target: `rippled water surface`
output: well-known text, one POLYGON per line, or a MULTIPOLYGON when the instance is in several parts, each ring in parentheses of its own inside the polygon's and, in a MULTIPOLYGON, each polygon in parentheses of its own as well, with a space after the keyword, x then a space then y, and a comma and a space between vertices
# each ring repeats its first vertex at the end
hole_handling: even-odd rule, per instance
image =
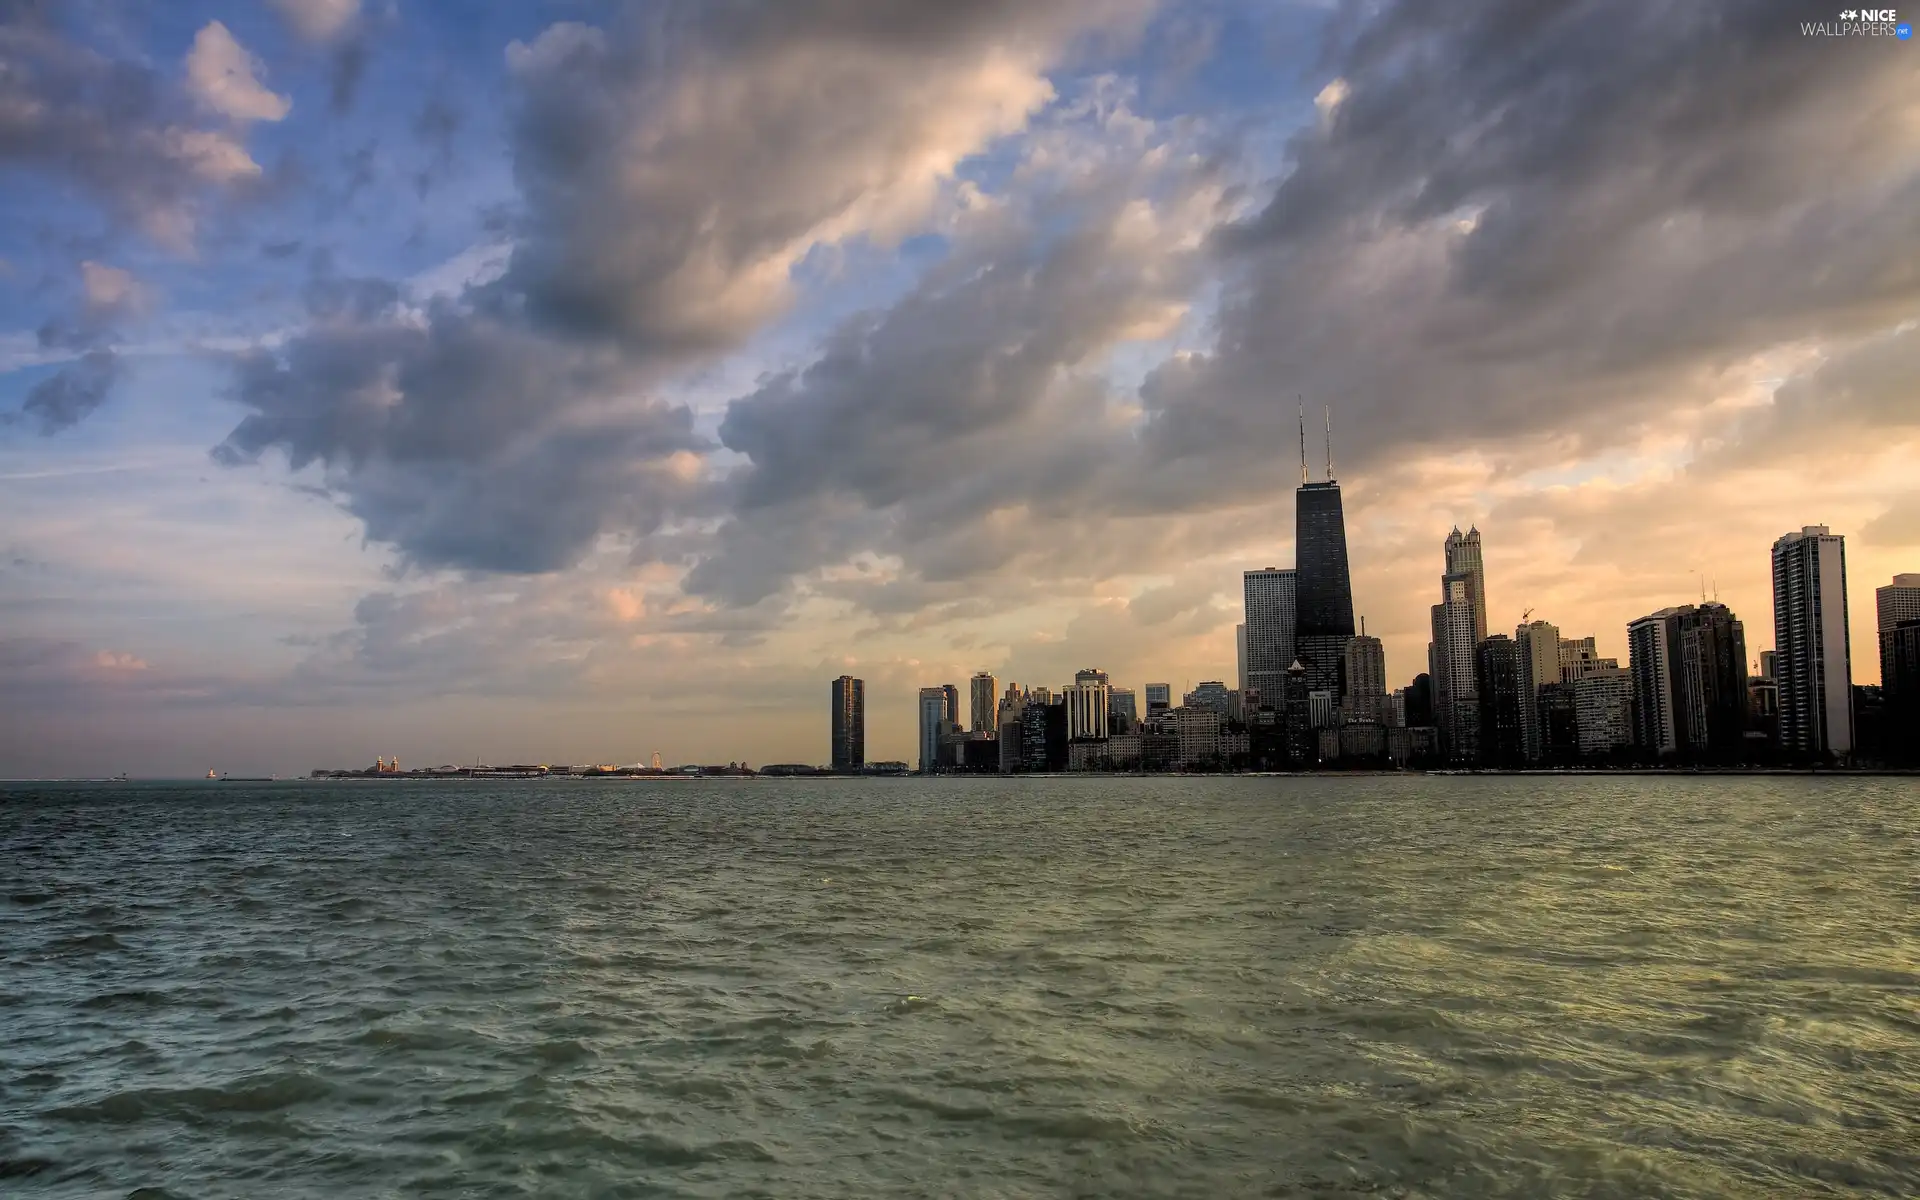
POLYGON ((0 1188, 6 1196, 1619 1196, 1913 1195, 1920 1192, 1920 780, 1467 778, 410 783, 0 786, 0 1188))

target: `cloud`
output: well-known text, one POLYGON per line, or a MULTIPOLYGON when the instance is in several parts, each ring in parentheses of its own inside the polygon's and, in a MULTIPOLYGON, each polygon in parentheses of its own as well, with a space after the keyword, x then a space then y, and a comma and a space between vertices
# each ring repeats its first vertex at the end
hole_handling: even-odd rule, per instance
POLYGON ((146 305, 146 291, 129 271, 88 260, 81 263, 83 292, 88 312, 99 315, 117 315, 139 310, 146 305))
POLYGON ((1294 136, 1289 167, 1259 212, 1216 237, 1227 287, 1214 347, 1162 370, 1145 393, 1159 455, 1207 454, 1218 468, 1291 457, 1285 409, 1295 391, 1333 405, 1349 468, 1382 468, 1425 447, 1464 446, 1552 429, 1600 446, 1695 400, 1723 374, 1784 341, 1855 338, 1920 310, 1920 277, 1892 247, 1920 242, 1920 123, 1913 120, 1915 60, 1867 43, 1811 50, 1797 29, 1802 6, 1782 2, 1694 4, 1679 18, 1668 5, 1579 3, 1527 10, 1484 0, 1435 11, 1416 4, 1386 4, 1334 48, 1321 120, 1294 136))
POLYGON ((33 386, 23 404, 20 417, 35 421, 43 435, 51 435, 74 426, 102 405, 122 372, 115 352, 107 349, 95 349, 33 386))
POLYGON ((255 76, 262 66, 234 37, 224 24, 213 20, 199 31, 186 58, 188 90, 202 107, 236 121, 279 121, 291 110, 289 100, 268 90, 255 76))
POLYGON ((161 245, 181 253, 191 249, 200 218, 211 196, 249 183, 262 175, 236 132, 195 126, 184 94, 146 65, 107 57, 63 37, 55 27, 30 12, 0 25, 0 162, 42 172, 78 184, 116 218, 130 222, 161 245))
POLYGON ((350 29, 359 14, 359 0, 269 0, 270 4, 302 38, 312 42, 322 43, 331 41, 350 29))
POLYGON ((1038 554, 1055 577, 1072 574, 1084 555, 1099 558, 1108 519, 1133 509, 1126 472, 1135 459, 1133 428, 1098 372, 1110 352, 1126 341, 1165 334, 1197 284, 1201 259, 1190 229, 1201 228, 1219 187, 1202 161, 1122 145, 1109 163, 1080 163, 1050 140, 1045 158, 1065 168, 1021 206, 986 210, 956 230, 952 255, 888 311, 860 315, 833 333, 813 363, 772 377, 730 405, 719 430, 723 443, 749 460, 733 479, 735 511, 687 582, 695 592, 749 604, 863 550, 900 561, 908 577, 946 582, 991 579, 1038 554), (1157 188, 1159 207, 1140 197, 1157 188))
POLYGON ((603 536, 649 539, 715 515, 715 487, 685 470, 685 455, 710 452, 687 411, 647 397, 665 376, 743 342, 791 303, 790 271, 814 248, 863 238, 892 242, 930 221, 960 162, 1020 127, 1053 93, 1044 69, 1089 26, 1128 19, 1137 5, 969 3, 922 9, 833 2, 742 7, 678 6, 607 30, 565 22, 506 52, 513 81, 514 170, 522 201, 506 266, 420 308, 398 302, 397 284, 322 279, 310 327, 278 347, 239 358, 235 396, 250 412, 216 453, 232 464, 281 448, 295 468, 320 463, 341 502, 409 563, 490 570, 547 571, 568 565, 603 536))

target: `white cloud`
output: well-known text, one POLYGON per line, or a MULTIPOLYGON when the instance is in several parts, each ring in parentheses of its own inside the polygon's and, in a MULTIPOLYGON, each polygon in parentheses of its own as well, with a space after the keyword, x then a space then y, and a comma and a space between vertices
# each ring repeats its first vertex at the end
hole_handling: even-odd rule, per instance
POLYGON ((358 14, 360 0, 268 0, 269 4, 305 39, 311 42, 326 42, 332 40, 347 28, 358 14))
POLYGON ((277 121, 285 117, 290 108, 290 101, 266 88, 255 75, 261 66, 220 21, 212 21, 199 31, 186 58, 189 91, 202 107, 237 121, 277 121))

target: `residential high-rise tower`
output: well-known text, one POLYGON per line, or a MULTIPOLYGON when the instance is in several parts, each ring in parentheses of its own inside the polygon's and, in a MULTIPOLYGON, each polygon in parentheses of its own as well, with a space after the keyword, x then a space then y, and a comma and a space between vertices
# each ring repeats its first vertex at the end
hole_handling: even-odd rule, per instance
POLYGON ((1772 561, 1775 636, 1775 673, 1779 696, 1779 745, 1784 754, 1800 757, 1847 757, 1854 743, 1844 539, 1823 526, 1809 526, 1780 538, 1773 544, 1772 561))
POLYGON ((923 773, 930 773, 938 767, 941 735, 951 727, 950 693, 958 692, 952 685, 920 688, 918 695, 918 720, 919 770, 923 773))
POLYGON ((856 772, 864 768, 864 681, 844 674, 832 682, 831 743, 831 763, 833 771, 856 772))
POLYGON ((1347 688, 1342 709, 1345 722, 1384 724, 1386 715, 1385 665, 1383 644, 1380 639, 1363 633, 1350 639, 1345 649, 1344 671, 1347 688))
POLYGON ((1540 762, 1547 756, 1547 730, 1540 702, 1541 689, 1558 684, 1561 678, 1561 641, 1558 628, 1545 620, 1536 620, 1518 625, 1513 637, 1519 651, 1521 703, 1520 714, 1524 755, 1528 762, 1540 762))

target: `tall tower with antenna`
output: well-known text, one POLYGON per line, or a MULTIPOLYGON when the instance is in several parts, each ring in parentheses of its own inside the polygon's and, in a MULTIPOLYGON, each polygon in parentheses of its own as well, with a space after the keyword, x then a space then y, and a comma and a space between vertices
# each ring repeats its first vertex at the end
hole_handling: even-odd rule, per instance
POLYGON ((1304 487, 1307 483, 1309 478, 1305 444, 1304 425, 1304 399, 1302 395, 1299 399, 1299 436, 1301 485, 1304 487))
POLYGON ((1344 694, 1344 650, 1356 632, 1341 493, 1333 474, 1330 405, 1326 412, 1327 479, 1310 482, 1305 465, 1303 407, 1301 403, 1302 483, 1296 494, 1296 608, 1295 655, 1305 670, 1307 690, 1329 692, 1335 713, 1344 694))

